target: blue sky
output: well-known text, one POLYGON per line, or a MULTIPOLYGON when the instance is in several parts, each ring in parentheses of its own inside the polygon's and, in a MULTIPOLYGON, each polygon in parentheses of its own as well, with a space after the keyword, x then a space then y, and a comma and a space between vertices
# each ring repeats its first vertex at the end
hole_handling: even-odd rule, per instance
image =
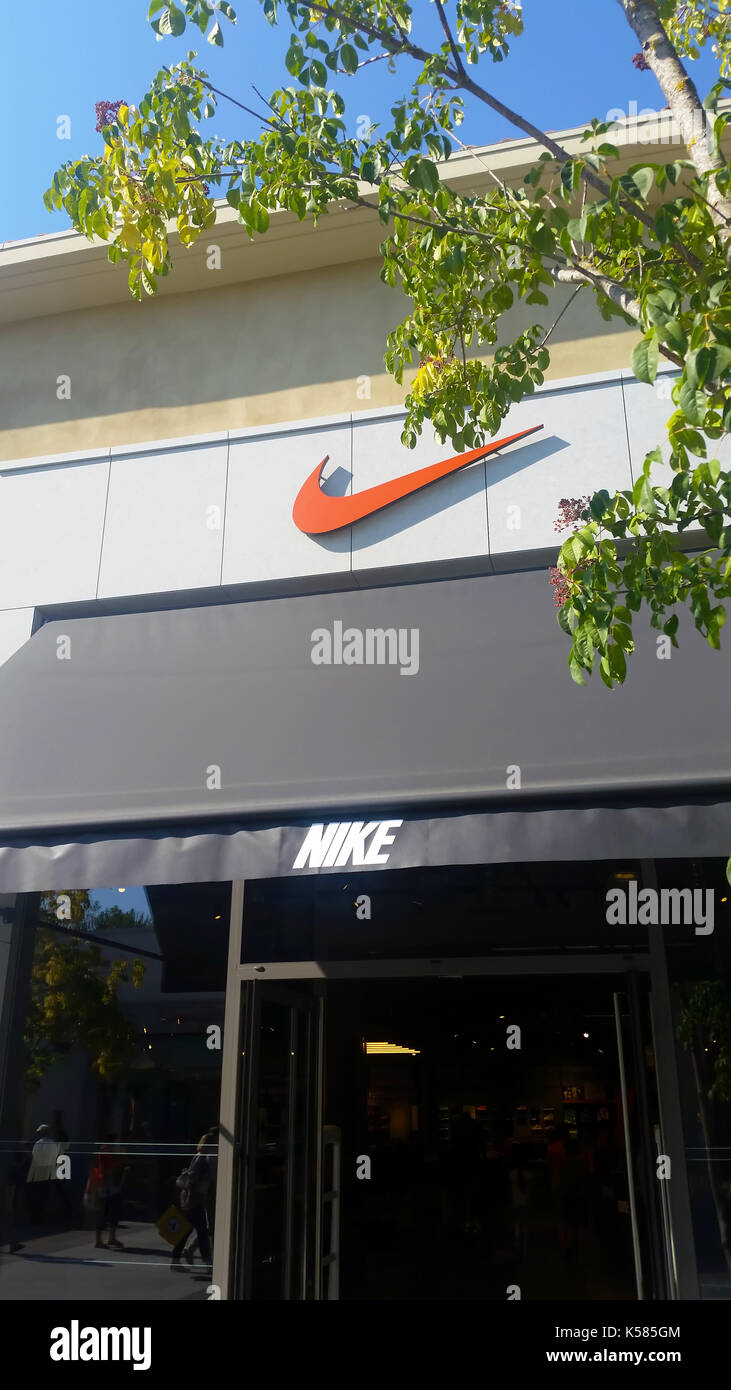
MULTIPOLYGON (((32 7, 11 5, 3 16, 2 131, 5 135, 3 192, 0 201, 0 241, 33 236, 68 226, 64 213, 46 214, 41 197, 60 163, 101 149, 101 136, 94 131, 96 100, 140 100, 157 68, 176 62, 192 47, 216 86, 247 103, 252 100, 252 81, 267 94, 290 80, 282 62, 290 26, 273 29, 264 20, 258 0, 234 0, 240 21, 234 30, 226 24, 223 51, 207 44, 197 29, 188 29, 182 39, 157 41, 147 22, 146 0, 36 0, 32 7), (71 140, 57 139, 57 116, 71 117, 71 140)), ((611 108, 659 107, 665 104, 652 74, 638 72, 630 61, 638 46, 614 0, 524 0, 525 33, 507 64, 484 64, 480 77, 500 98, 545 128, 556 130, 604 116, 611 108), (592 66, 589 55, 597 38, 602 66, 592 66)), ((361 113, 377 121, 407 86, 415 64, 403 59, 394 78, 380 62, 353 79, 340 79, 352 128, 361 113)), ((460 135, 469 144, 489 143, 511 135, 511 128, 481 104, 472 103, 460 135)), ((254 123, 223 101, 209 129, 224 138, 257 133, 254 123)), ((416 0, 417 34, 436 35, 434 9, 426 0, 416 0)), ((711 56, 691 66, 703 93, 716 77, 711 56)))
POLYGON ((151 920, 151 914, 146 891, 144 887, 128 887, 123 889, 116 888, 95 890, 90 895, 92 903, 95 908, 103 909, 118 907, 123 911, 134 911, 147 917, 151 920))

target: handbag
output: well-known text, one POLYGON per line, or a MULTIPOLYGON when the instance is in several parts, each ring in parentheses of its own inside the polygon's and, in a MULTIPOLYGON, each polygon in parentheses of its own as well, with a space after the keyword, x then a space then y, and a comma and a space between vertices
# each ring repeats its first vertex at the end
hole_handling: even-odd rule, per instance
POLYGON ((197 1154, 189 1168, 183 1169, 176 1180, 176 1186, 180 1193, 179 1204, 182 1211, 186 1211, 205 1196, 210 1185, 210 1178, 207 1162, 197 1154))

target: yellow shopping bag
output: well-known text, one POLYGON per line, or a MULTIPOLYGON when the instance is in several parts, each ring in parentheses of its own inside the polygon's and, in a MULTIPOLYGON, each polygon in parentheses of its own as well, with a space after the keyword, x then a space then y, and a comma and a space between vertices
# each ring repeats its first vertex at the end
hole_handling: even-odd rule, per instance
POLYGON ((169 1244, 174 1245, 192 1230, 192 1225, 175 1205, 172 1205, 161 1215, 155 1223, 162 1236, 169 1244))

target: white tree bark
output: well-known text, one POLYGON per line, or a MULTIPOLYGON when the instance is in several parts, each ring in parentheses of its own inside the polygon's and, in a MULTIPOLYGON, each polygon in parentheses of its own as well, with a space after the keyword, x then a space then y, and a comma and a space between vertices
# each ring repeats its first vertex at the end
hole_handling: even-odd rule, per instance
MULTIPOLYGON (((696 87, 686 70, 665 31, 654 0, 618 0, 630 26, 641 43, 643 53, 665 96, 689 155, 699 175, 711 174, 724 168, 725 162, 721 155, 713 153, 706 132, 706 115, 696 87)), ((707 197, 721 240, 726 244, 731 236, 731 200, 719 191, 714 177, 707 184, 707 197)))

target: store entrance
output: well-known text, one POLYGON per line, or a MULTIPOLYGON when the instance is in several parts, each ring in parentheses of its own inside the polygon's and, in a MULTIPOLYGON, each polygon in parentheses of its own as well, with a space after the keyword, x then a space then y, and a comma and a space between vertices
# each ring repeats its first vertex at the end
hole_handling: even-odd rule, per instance
POLYGON ((445 971, 404 975, 349 969, 350 978, 245 983, 246 1041, 241 1105, 243 1109, 238 1297, 258 1299, 627 1299, 667 1297, 670 1240, 656 1166, 660 1143, 645 971, 604 971, 566 974, 522 960, 512 974, 507 960, 496 974, 488 962, 456 962, 445 971))
MULTIPOLYGON (((341 1299, 628 1299, 636 1297, 632 1217, 612 981, 587 975, 576 979, 445 978, 429 980, 374 980, 338 985, 329 996, 326 1117, 342 1125, 344 1153, 369 1156, 368 1176, 358 1176, 358 1163, 346 1162, 343 1170, 341 1299)), ((641 1143, 637 1109, 637 1078, 626 1079, 636 1161, 641 1143)))

